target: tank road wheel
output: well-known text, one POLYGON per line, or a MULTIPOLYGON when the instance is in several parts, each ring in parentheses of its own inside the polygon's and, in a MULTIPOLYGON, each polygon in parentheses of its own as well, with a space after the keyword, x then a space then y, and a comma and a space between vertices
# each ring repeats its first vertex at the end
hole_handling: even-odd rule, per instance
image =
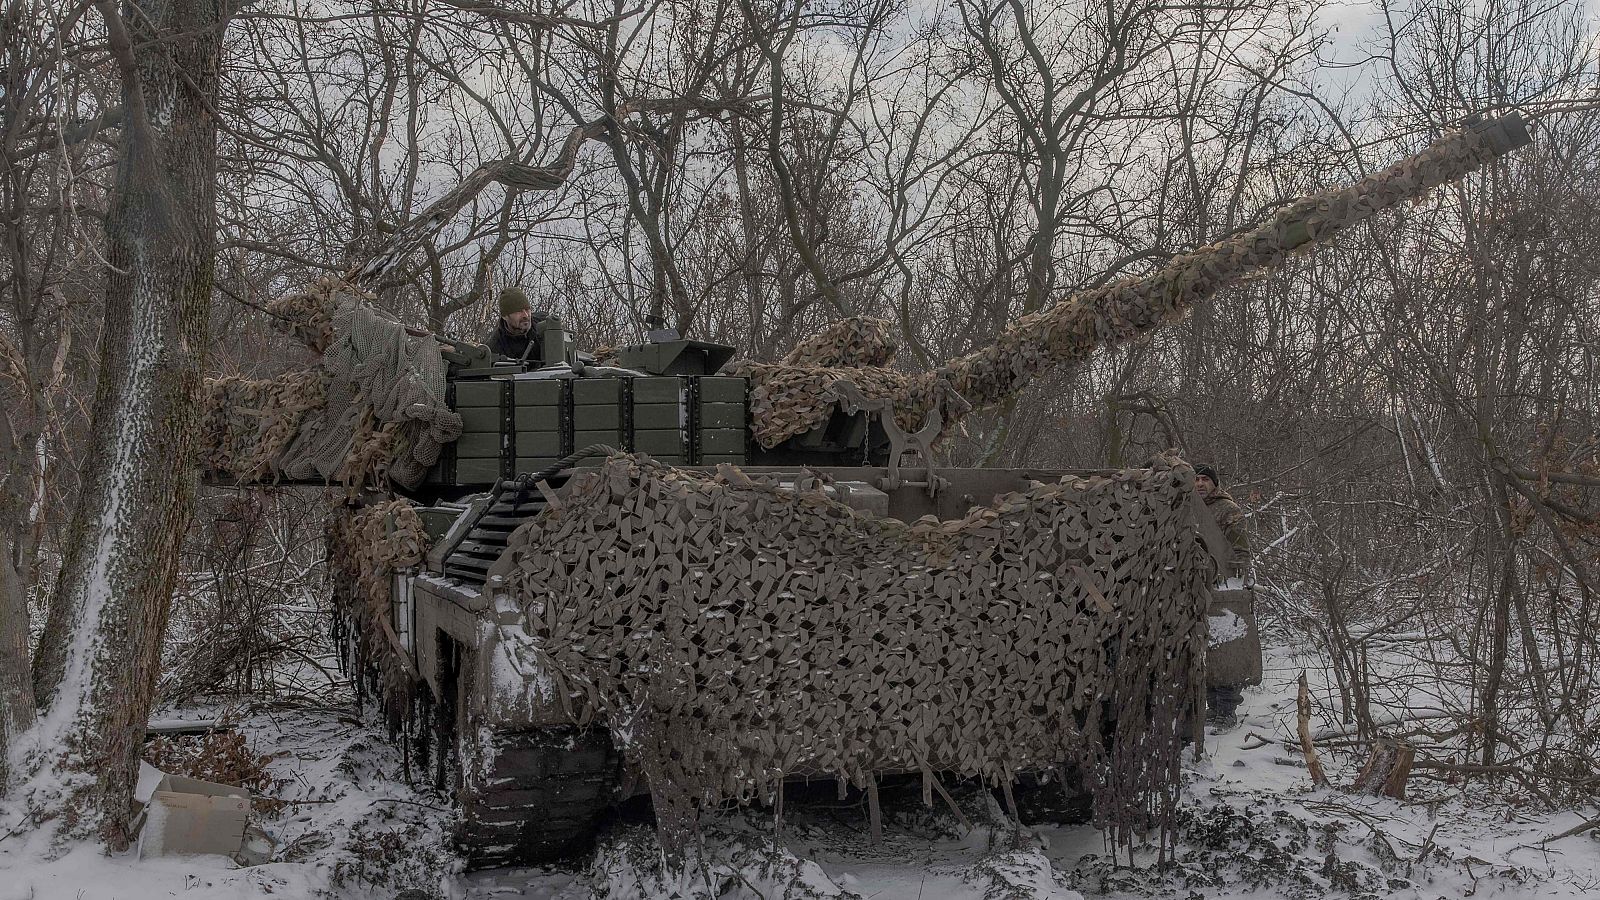
POLYGON ((620 757, 605 730, 556 727, 526 731, 492 733, 491 757, 480 785, 470 773, 460 795, 463 817, 455 838, 471 869, 552 862, 581 853, 591 846, 601 816, 615 804, 620 777, 620 757))

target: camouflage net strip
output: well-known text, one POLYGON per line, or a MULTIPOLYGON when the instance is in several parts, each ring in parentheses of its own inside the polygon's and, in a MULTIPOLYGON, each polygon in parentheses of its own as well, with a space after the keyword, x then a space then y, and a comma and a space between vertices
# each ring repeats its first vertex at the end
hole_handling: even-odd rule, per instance
POLYGON ((880 367, 854 368, 822 365, 768 364, 745 362, 732 365, 725 373, 750 378, 751 433, 762 446, 769 448, 827 422, 841 402, 833 388, 844 381, 855 385, 868 400, 888 398, 894 399, 897 423, 906 431, 918 431, 930 409, 965 411, 969 406, 943 382, 924 374, 911 374, 880 367))
POLYGON ((930 803, 933 772, 954 772, 1006 783, 1021 770, 1078 765, 1096 794, 1097 818, 1127 839, 1133 829, 1170 821, 1185 720, 1201 669, 1203 590, 1211 566, 1192 529, 1191 468, 1172 458, 1110 476, 1074 477, 1005 496, 959 520, 906 523, 860 515, 808 484, 795 491, 751 481, 734 467, 723 466, 712 476, 622 455, 594 473, 574 476, 558 505, 519 529, 490 573, 522 610, 543 664, 566 688, 581 719, 597 711, 643 766, 667 840, 681 841, 722 803, 771 798, 787 775, 833 776, 861 787, 875 771, 921 771, 930 803), (1127 710, 1106 740, 1106 709, 1127 710))
POLYGON ((274 327, 291 335, 318 354, 322 354, 334 340, 333 313, 338 305, 340 294, 349 293, 371 300, 371 295, 360 292, 343 279, 326 276, 309 285, 289 291, 269 302, 266 307, 267 312, 275 317, 274 327))
POLYGON ((211 471, 226 472, 241 481, 319 478, 355 487, 365 484, 415 486, 438 459, 443 446, 461 434, 461 418, 444 403, 447 365, 432 338, 410 336, 399 322, 370 305, 371 297, 340 278, 325 277, 310 287, 287 294, 269 304, 279 326, 322 355, 320 366, 312 372, 297 372, 262 381, 230 377, 208 379, 206 386, 206 430, 201 459, 211 471))
POLYGON ((206 470, 228 473, 241 482, 271 479, 273 465, 299 433, 307 414, 326 406, 327 377, 318 370, 290 373, 271 379, 248 379, 237 376, 223 376, 207 379, 204 387, 205 422, 202 435, 201 462, 206 470))
POLYGON ((421 564, 429 542, 420 518, 408 502, 397 500, 352 510, 341 505, 329 517, 327 536, 327 562, 334 608, 345 629, 356 638, 349 646, 354 656, 346 661, 351 673, 377 672, 379 694, 392 725, 404 718, 417 676, 390 622, 394 572, 421 564))
MULTIPOLYGON (((910 375, 880 369, 861 360, 872 358, 873 339, 863 331, 860 346, 804 345, 818 356, 811 361, 798 350, 779 365, 749 365, 754 438, 766 448, 825 423, 839 403, 832 386, 842 380, 852 381, 868 399, 893 398, 902 427, 919 426, 936 403, 953 394, 974 408, 1000 403, 1045 370, 1084 363, 1097 347, 1127 341, 1182 317, 1190 307, 1256 270, 1283 262, 1296 248, 1308 246, 1381 211, 1421 197, 1440 185, 1461 178, 1495 157, 1486 139, 1472 130, 1450 132, 1424 150, 1349 186, 1324 191, 1293 203, 1250 232, 1178 256, 1150 276, 1132 277, 1078 295, 1014 322, 997 340, 977 352, 949 361, 933 372, 910 375)), ((943 409, 947 425, 967 412, 963 405, 943 409)), ((847 339, 861 330, 858 324, 840 323, 844 329, 834 337, 847 339)))
POLYGON ((894 325, 886 320, 877 318, 851 317, 827 327, 821 332, 797 344, 779 363, 788 366, 884 367, 892 362, 899 348, 894 339, 894 325))

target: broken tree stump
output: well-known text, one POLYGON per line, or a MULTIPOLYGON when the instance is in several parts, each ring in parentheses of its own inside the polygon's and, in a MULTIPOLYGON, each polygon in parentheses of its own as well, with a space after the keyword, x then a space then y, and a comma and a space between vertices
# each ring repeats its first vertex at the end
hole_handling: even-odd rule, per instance
POLYGON ((1375 742, 1368 758, 1349 789, 1354 792, 1404 799, 1407 782, 1415 760, 1415 749, 1408 745, 1384 739, 1375 742))
POLYGON ((1319 787, 1328 786, 1330 783, 1318 759, 1312 742, 1309 724, 1311 709, 1308 684, 1306 674, 1302 671, 1299 678, 1297 703, 1298 709, 1298 732, 1302 751, 1309 772, 1314 784, 1319 787))

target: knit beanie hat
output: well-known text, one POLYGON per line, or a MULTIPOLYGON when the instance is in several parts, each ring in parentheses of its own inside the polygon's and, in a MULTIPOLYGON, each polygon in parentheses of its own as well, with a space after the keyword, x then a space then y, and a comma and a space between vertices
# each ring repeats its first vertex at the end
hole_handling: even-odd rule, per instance
POLYGON ((516 312, 531 309, 531 304, 526 294, 518 287, 509 287, 499 292, 499 308, 501 316, 508 316, 516 312))
POLYGON ((1214 468, 1209 465, 1201 464, 1193 466, 1196 478, 1203 476, 1210 479, 1216 487, 1221 487, 1221 483, 1214 468))

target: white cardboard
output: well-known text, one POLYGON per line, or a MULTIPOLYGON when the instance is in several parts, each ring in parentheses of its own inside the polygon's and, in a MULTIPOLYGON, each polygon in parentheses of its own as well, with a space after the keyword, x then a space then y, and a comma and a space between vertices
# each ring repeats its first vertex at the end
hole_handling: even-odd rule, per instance
POLYGON ((163 855, 216 854, 230 855, 240 851, 251 806, 248 792, 242 788, 212 783, 180 776, 164 775, 151 794, 139 838, 138 853, 141 858, 163 855))

